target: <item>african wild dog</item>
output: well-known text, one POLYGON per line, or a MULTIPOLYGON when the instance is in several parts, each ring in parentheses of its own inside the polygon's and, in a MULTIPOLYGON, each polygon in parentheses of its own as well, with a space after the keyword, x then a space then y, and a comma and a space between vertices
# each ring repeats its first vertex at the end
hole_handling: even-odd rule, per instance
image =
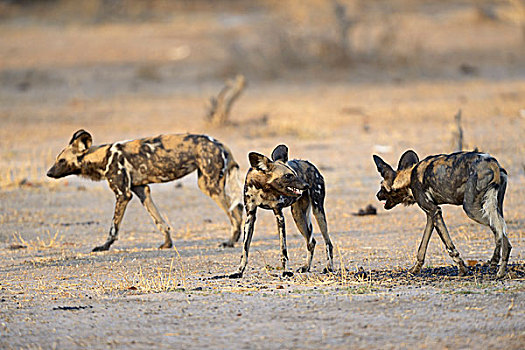
POLYGON ((283 275, 291 275, 286 270, 288 258, 286 243, 285 223, 282 209, 291 205, 292 216, 299 230, 306 240, 307 253, 306 264, 297 270, 301 272, 309 272, 316 243, 313 237, 313 229, 310 217, 311 207, 325 241, 328 264, 324 271, 333 271, 333 247, 328 234, 324 209, 325 187, 324 179, 316 167, 308 161, 300 160, 288 161, 288 148, 284 145, 278 145, 272 153, 272 160, 261 154, 253 152, 249 153, 250 168, 246 177, 244 189, 244 202, 247 215, 244 231, 243 253, 238 272, 232 274, 229 278, 240 278, 245 270, 248 258, 248 253, 253 234, 257 208, 272 210, 276 216, 280 240, 283 275))
POLYGON ((242 220, 241 184, 239 176, 239 166, 235 161, 230 150, 218 141, 208 136, 187 134, 159 136, 96 146, 92 146, 92 136, 84 130, 78 130, 73 136, 69 144, 57 157, 55 164, 48 170, 47 177, 60 178, 69 175, 79 175, 95 181, 106 180, 116 197, 114 216, 107 241, 103 245, 95 247, 92 251, 101 251, 108 250, 112 243, 117 239, 119 227, 127 205, 132 197, 132 193, 136 194, 160 231, 165 235, 165 241, 159 248, 172 248, 172 241, 170 235, 171 228, 165 221, 152 200, 148 184, 168 182, 180 178, 197 170, 199 188, 216 202, 227 214, 231 223, 231 238, 221 245, 232 247, 239 238, 242 220))
POLYGON ((496 246, 492 257, 489 261, 491 268, 495 268, 501 259, 501 264, 497 273, 496 278, 504 278, 511 248, 506 232, 506 226, 503 216, 503 201, 507 183, 507 173, 494 158, 487 154, 476 152, 459 152, 447 155, 434 155, 420 161, 414 151, 409 150, 402 155, 396 172, 379 157, 374 154, 373 159, 383 179, 380 191, 376 194, 379 200, 386 200, 385 209, 391 209, 400 203, 407 205, 417 203, 427 215, 427 221, 422 240, 418 251, 416 264, 409 271, 415 274, 419 273, 423 264, 429 240, 435 227, 449 254, 459 267, 459 274, 463 275, 468 271, 450 237, 442 216, 440 205, 445 204, 462 205, 468 217, 477 222, 490 227, 495 236, 496 246))

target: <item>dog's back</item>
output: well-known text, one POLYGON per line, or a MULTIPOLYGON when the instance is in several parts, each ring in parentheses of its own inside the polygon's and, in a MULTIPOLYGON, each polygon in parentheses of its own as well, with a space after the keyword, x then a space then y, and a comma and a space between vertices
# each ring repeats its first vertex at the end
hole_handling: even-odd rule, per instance
POLYGON ((457 152, 450 154, 445 154, 430 156, 426 158, 417 164, 412 171, 411 177, 412 189, 418 190, 420 185, 422 190, 431 192, 433 198, 437 204, 452 204, 459 205, 463 203, 465 194, 466 184, 470 177, 475 176, 476 186, 478 191, 485 189, 489 186, 498 186, 502 184, 501 173, 507 173, 500 166, 496 159, 485 153, 473 152, 457 152))
POLYGON ((182 177, 198 169, 209 178, 221 178, 233 167, 238 167, 229 150, 220 142, 206 135, 189 135, 174 134, 170 135, 163 135, 124 142, 115 142, 109 149, 109 167, 114 163, 122 162, 130 173, 133 187, 151 183, 168 182, 182 177))

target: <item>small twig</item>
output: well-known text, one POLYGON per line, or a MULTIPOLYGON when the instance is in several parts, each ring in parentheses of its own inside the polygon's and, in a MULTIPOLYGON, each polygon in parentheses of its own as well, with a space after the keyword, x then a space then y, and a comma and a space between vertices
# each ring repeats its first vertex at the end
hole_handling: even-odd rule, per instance
POLYGON ((507 318, 511 316, 511 310, 513 309, 514 305, 514 299, 512 299, 507 312, 505 316, 505 318, 507 318))
POLYGON ((455 130, 453 134, 456 147, 456 151, 462 151, 463 149, 463 129, 461 123, 461 117, 462 113, 461 109, 459 109, 455 116, 456 128, 456 132, 455 130))

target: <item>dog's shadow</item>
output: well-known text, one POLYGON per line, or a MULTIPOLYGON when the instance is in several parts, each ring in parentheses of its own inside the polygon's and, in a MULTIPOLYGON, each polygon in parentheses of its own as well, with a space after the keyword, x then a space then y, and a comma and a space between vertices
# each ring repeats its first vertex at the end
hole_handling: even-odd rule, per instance
MULTIPOLYGON (((406 269, 373 269, 369 271, 357 271, 354 276, 357 280, 368 279, 375 281, 388 280, 411 284, 418 281, 423 282, 436 282, 445 280, 458 278, 463 280, 478 279, 492 280, 496 278, 496 274, 497 268, 492 268, 487 264, 478 264, 467 267, 468 271, 465 276, 460 276, 459 271, 457 266, 449 266, 431 267, 423 268, 419 274, 412 274, 406 269)), ((507 278, 514 279, 518 279, 525 278, 525 264, 516 263, 508 265, 508 269, 507 278)), ((351 274, 356 271, 346 271, 351 274)))

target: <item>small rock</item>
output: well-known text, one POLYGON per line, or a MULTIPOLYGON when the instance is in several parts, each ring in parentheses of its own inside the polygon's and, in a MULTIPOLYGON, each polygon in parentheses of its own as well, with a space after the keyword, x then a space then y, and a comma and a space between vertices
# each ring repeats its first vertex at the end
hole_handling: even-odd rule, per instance
POLYGON ((19 244, 12 244, 8 246, 8 249, 13 250, 23 249, 27 248, 27 246, 19 244))
POLYGON ((464 63, 459 66, 459 68, 460 72, 466 75, 477 75, 479 72, 479 68, 475 66, 468 64, 464 63))
POLYGON ((363 209, 359 209, 357 213, 353 213, 354 216, 360 216, 373 215, 377 215, 377 209, 373 206, 370 204, 363 209))

